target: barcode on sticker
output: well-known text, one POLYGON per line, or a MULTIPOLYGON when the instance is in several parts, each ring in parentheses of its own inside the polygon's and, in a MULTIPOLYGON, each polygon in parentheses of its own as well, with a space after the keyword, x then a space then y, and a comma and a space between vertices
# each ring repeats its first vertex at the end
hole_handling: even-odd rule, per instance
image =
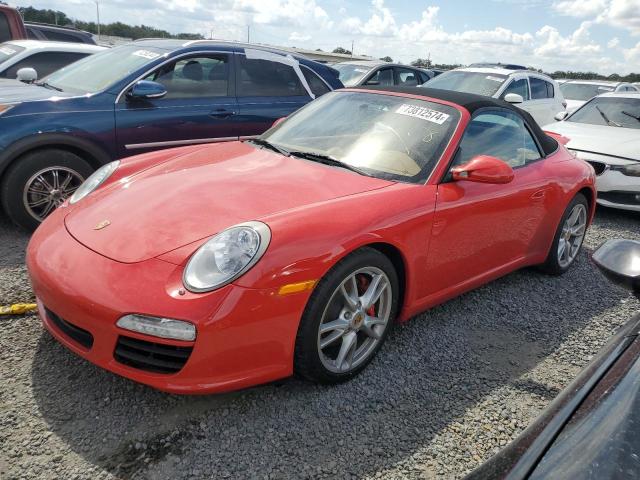
POLYGON ((17 51, 8 47, 0 47, 0 52, 3 53, 7 55, 11 55, 15 53, 17 51))
POLYGON ((160 56, 160 54, 153 52, 145 50, 138 50, 132 53, 134 55, 148 59, 154 59, 160 56))
POLYGON ((449 118, 449 115, 429 108, 407 104, 402 104, 396 111, 396 113, 417 118, 441 125, 449 118))

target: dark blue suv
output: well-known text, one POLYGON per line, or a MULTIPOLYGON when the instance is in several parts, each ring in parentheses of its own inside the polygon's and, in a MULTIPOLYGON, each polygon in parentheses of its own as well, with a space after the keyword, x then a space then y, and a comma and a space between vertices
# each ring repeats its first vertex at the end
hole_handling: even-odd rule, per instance
POLYGON ((0 199, 5 213, 16 223, 31 230, 79 186, 81 182, 97 168, 114 159, 161 148, 201 143, 237 140, 261 134, 277 119, 288 115, 316 97, 342 86, 336 71, 328 66, 282 51, 251 45, 210 41, 142 40, 93 55, 56 72, 37 84, 27 85, 18 82, 0 81, 0 199))

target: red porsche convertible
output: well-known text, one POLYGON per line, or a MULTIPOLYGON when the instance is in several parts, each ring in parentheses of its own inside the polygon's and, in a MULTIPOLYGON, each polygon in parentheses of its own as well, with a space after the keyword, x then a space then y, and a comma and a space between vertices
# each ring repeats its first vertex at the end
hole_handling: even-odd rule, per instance
POLYGON ((521 267, 535 265, 552 274, 563 274, 575 260, 595 210, 594 169, 541 131, 528 114, 500 100, 459 93, 419 88, 387 89, 348 89, 324 95, 255 140, 188 147, 146 154, 109 164, 96 172, 36 230, 29 245, 27 263, 43 323, 55 338, 79 355, 112 372, 165 391, 180 393, 222 392, 275 380, 296 373, 315 382, 337 382, 349 379, 366 367, 381 347, 393 325, 435 305, 521 267))

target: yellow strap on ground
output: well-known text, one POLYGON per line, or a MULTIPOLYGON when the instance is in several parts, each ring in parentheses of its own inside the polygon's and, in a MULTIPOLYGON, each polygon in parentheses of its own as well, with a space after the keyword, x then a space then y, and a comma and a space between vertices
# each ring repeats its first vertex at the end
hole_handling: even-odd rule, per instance
POLYGON ((6 306, 0 306, 0 315, 17 315, 26 313, 31 312, 37 310, 37 304, 27 303, 20 303, 6 306))

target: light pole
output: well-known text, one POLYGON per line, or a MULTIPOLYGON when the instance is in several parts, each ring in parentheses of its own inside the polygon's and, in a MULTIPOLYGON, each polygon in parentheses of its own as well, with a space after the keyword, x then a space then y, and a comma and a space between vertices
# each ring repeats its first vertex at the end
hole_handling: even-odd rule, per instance
POLYGON ((99 2, 98 0, 94 0, 95 5, 96 3, 97 22, 97 31, 98 41, 100 38, 100 17, 99 6, 99 2))

